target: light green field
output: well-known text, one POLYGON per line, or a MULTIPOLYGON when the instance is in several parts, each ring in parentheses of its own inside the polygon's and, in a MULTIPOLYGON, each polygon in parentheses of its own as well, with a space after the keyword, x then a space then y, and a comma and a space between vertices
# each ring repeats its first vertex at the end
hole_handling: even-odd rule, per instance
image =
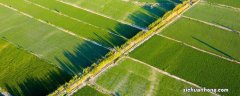
POLYGON ((184 18, 181 18, 176 22, 162 31, 160 34, 182 41, 186 43, 205 50, 215 53, 219 55, 224 56, 231 59, 240 60, 240 49, 239 51, 240 45, 240 38, 239 34, 232 32, 223 30, 216 27, 212 27, 212 26, 204 24, 200 22, 195 21, 184 18))
POLYGON ((118 46, 122 45, 126 40, 118 36, 112 34, 105 30, 103 30, 100 28, 96 28, 92 26, 75 20, 68 17, 66 17, 50 11, 46 9, 42 8, 31 3, 26 2, 22 0, 8 1, 4 0, 0 0, 0 3, 10 6, 20 11, 30 15, 34 17, 35 18, 40 19, 47 22, 55 25, 70 31, 73 32, 78 35, 89 39, 97 42, 105 46, 111 47, 118 46))
POLYGON ((184 15, 201 20, 205 21, 222 26, 230 29, 240 31, 240 23, 239 25, 240 18, 236 18, 236 17, 240 17, 240 10, 236 10, 231 8, 225 7, 220 7, 216 5, 212 4, 204 3, 199 3, 184 14, 184 15))
POLYGON ((169 77, 160 73, 156 70, 152 69, 152 68, 130 59, 125 59, 121 61, 120 60, 119 64, 107 70, 101 75, 97 79, 96 83, 101 86, 111 91, 117 95, 118 96, 148 96, 146 95, 155 96, 181 96, 185 95, 196 96, 206 96, 210 94, 204 93, 198 93, 200 94, 192 93, 184 93, 182 89, 187 88, 194 87, 187 84, 177 80, 169 77))
POLYGON ((123 24, 111 19, 109 19, 105 17, 95 14, 89 12, 81 9, 79 8, 74 7, 70 5, 59 2, 55 0, 29 0, 29 1, 47 8, 53 11, 70 16, 77 19, 92 25, 98 27, 102 28, 103 30, 110 31, 114 33, 125 37, 129 39, 138 33, 140 30, 136 28, 132 27, 129 25, 123 24))
POLYGON ((231 6, 240 8, 240 4, 239 0, 207 0, 208 2, 220 4, 231 6))
POLYGON ((170 73, 181 78, 206 88, 228 88, 230 91, 227 93, 220 93, 218 94, 234 96, 239 95, 240 91, 239 81, 240 79, 240 65, 236 63, 233 63, 217 57, 201 52, 186 46, 180 43, 175 42, 164 38, 159 36, 155 36, 149 40, 145 43, 133 51, 130 55, 132 57, 140 60, 160 69, 170 73), (150 49, 152 50, 147 50, 150 49))
POLYGON ((101 93, 93 88, 88 86, 86 86, 80 89, 80 90, 73 94, 73 96, 108 96, 106 95, 102 93, 101 93))
POLYGON ((176 4, 177 3, 170 2, 166 0, 163 0, 162 2, 166 1, 164 2, 166 3, 161 3, 160 2, 161 6, 158 6, 152 7, 148 5, 140 5, 132 3, 131 0, 128 1, 130 2, 127 2, 123 0, 90 0, 92 1, 86 0, 60 0, 62 1, 70 3, 93 11, 97 13, 103 14, 112 18, 123 21, 128 22, 132 24, 146 28, 147 26, 153 22, 158 18, 162 16, 167 10, 170 10, 174 8, 176 4))
POLYGON ((41 95, 45 95, 53 91, 61 84, 66 80, 70 78, 69 77, 66 73, 54 66, 23 50, 16 47, 7 42, 0 39, 0 87, 7 91, 13 95, 19 96, 22 95, 28 96, 36 94, 41 95))
POLYGON ((25 16, 4 7, 0 6, 0 11, 4 13, 0 15, 0 21, 1 19, 0 26, 0 37, 4 38, 13 43, 29 51, 33 52, 37 54, 41 57, 49 61, 67 71, 71 73, 79 72, 83 68, 90 65, 106 54, 109 50, 103 48, 78 38, 70 35, 47 25, 37 21, 38 20, 31 19, 25 16))

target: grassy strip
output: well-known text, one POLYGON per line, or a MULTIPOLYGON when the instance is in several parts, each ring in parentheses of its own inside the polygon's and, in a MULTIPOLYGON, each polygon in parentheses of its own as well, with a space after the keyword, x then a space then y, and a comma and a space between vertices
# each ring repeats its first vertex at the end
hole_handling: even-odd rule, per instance
POLYGON ((126 40, 122 38, 112 34, 105 30, 99 29, 101 28, 96 28, 87 24, 80 22, 77 21, 65 16, 57 14, 56 12, 52 12, 50 11, 35 5, 31 3, 26 2, 23 0, 8 1, 4 0, 0 0, 0 3, 7 5, 18 10, 34 17, 34 18, 42 20, 46 22, 60 27, 70 31, 79 36, 81 36, 89 39, 105 46, 111 47, 118 46, 122 45, 126 40))
POLYGON ((240 49, 239 51, 240 45, 240 39, 238 33, 231 32, 207 25, 197 21, 190 20, 186 18, 181 18, 176 22, 170 26, 169 26, 160 33, 164 35, 186 43, 213 53, 235 60, 240 60, 240 49))
POLYGON ((202 2, 198 4, 185 13, 184 15, 201 20, 205 21, 219 25, 226 27, 230 29, 240 31, 240 23, 239 25, 240 18, 234 18, 236 17, 240 17, 240 10, 235 10, 231 8, 225 7, 220 7, 216 5, 207 3, 206 2, 202 2))
POLYGON ((160 69, 191 82, 196 84, 202 87, 211 88, 225 88, 229 89, 229 92, 224 93, 220 93, 218 94, 234 96, 237 95, 240 91, 239 81, 240 79, 240 68, 239 64, 227 61, 223 59, 204 53, 191 48, 184 45, 183 44, 172 41, 159 36, 155 36, 149 40, 130 54, 130 56, 140 60, 160 69), (150 49, 152 50, 147 50, 150 49))
POLYGON ((85 72, 81 77, 77 77, 77 76, 64 85, 60 87, 54 92, 48 95, 53 96, 63 94, 66 94, 70 92, 76 88, 84 82, 90 78, 101 72, 103 68, 105 68, 109 65, 115 62, 122 56, 137 44, 141 42, 155 34, 157 30, 158 30, 179 14, 181 13, 190 6, 188 2, 190 1, 185 1, 180 9, 179 7, 178 10, 172 11, 172 12, 176 14, 166 14, 163 19, 162 17, 161 20, 162 22, 157 21, 156 26, 154 27, 149 28, 149 31, 147 32, 140 32, 132 38, 125 43, 125 44, 113 51, 108 54, 107 54, 106 58, 99 63, 97 64, 93 64, 92 67, 87 68, 84 72, 85 72), (65 93, 64 90, 68 91, 65 93))

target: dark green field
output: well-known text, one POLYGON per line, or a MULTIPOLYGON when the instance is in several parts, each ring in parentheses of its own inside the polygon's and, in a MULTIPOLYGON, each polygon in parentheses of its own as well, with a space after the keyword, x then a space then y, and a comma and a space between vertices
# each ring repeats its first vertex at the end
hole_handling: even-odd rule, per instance
POLYGON ((197 21, 186 19, 188 18, 182 18, 176 22, 159 33, 160 34, 173 38, 194 46, 217 54, 232 59, 236 60, 240 60, 240 49, 239 51, 240 45, 240 41, 239 34, 237 33, 232 32, 220 29, 216 27, 211 26, 197 21))
POLYGON ((86 86, 80 89, 80 90, 73 94, 73 96, 109 96, 102 93, 99 92, 93 88, 89 86, 86 86))
POLYGON ((186 80, 194 83, 203 87, 210 88, 227 88, 231 91, 227 93, 218 93, 221 94, 228 95, 232 96, 237 95, 240 91, 239 92, 240 86, 237 85, 239 85, 240 75, 240 68, 239 64, 227 61, 223 59, 204 53, 191 48, 184 45, 183 44, 172 41, 159 36, 154 36, 149 40, 145 43, 136 49, 131 53, 130 54, 131 57, 138 59, 151 65, 155 67, 170 73, 186 80), (147 49, 151 49, 152 50, 147 50, 147 49))

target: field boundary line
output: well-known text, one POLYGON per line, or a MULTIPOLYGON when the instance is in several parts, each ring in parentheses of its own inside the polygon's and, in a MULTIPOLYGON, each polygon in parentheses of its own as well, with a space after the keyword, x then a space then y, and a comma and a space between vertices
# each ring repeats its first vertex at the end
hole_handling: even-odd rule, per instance
MULTIPOLYGON (((140 60, 136 59, 132 57, 125 57, 128 58, 136 62, 140 62, 139 63, 147 66, 157 71, 162 74, 170 77, 180 81, 188 84, 194 86, 198 88, 204 88, 196 84, 181 78, 177 76, 171 74, 167 72, 153 66, 140 60)), ((212 93, 214 95, 221 96, 219 94, 211 92, 208 93, 212 93)))
POLYGON ((109 19, 119 22, 123 24, 129 25, 129 26, 139 29, 139 30, 148 31, 148 29, 147 28, 143 28, 139 26, 133 24, 120 20, 112 19, 114 18, 105 15, 98 12, 93 11, 82 7, 80 6, 78 6, 75 4, 70 3, 62 1, 63 0, 56 0, 56 1, 69 5, 79 9, 84 10, 93 14, 95 14, 109 19))
POLYGON ((236 32, 240 34, 240 32, 236 30, 231 29, 220 25, 215 24, 202 20, 201 20, 187 16, 185 16, 183 15, 182 17, 187 19, 195 21, 208 25, 218 28, 224 30, 232 32, 236 32))
POLYGON ((20 11, 14 8, 9 6, 2 3, 0 3, 0 5, 4 6, 5 7, 15 11, 24 15, 25 16, 26 16, 34 20, 36 20, 44 24, 46 24, 59 30, 61 30, 61 31, 73 36, 81 39, 92 43, 99 46, 109 50, 111 50, 111 48, 104 46, 100 44, 95 41, 89 39, 82 36, 80 36, 76 34, 75 33, 70 31, 63 28, 50 23, 48 23, 40 19, 34 18, 34 17, 30 15, 20 11))
POLYGON ((23 0, 26 2, 32 4, 41 8, 43 8, 43 9, 48 11, 59 15, 62 16, 69 18, 72 20, 85 24, 93 27, 101 30, 106 31, 109 33, 124 39, 129 40, 127 38, 118 34, 116 34, 110 31, 105 29, 106 28, 102 28, 92 24, 86 22, 76 18, 70 16, 63 13, 60 13, 50 9, 46 7, 33 2, 28 0, 23 0))
POLYGON ((228 61, 231 62, 235 63, 240 64, 240 62, 237 61, 223 56, 218 55, 214 53, 204 50, 199 48, 186 43, 172 38, 164 35, 155 34, 157 35, 164 38, 168 39, 172 41, 174 41, 178 43, 182 44, 186 46, 194 49, 201 52, 214 56, 218 58, 220 58, 228 61))
POLYGON ((223 4, 218 4, 218 2, 215 6, 219 7, 230 8, 235 10, 240 11, 240 8, 235 7, 223 4))

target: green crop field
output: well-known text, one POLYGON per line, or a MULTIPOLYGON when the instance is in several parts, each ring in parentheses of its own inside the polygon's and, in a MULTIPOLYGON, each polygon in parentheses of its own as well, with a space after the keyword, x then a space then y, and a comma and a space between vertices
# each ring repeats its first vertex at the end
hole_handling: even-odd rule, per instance
POLYGON ((216 24, 230 29, 240 31, 240 23, 239 25, 240 18, 234 18, 236 17, 240 17, 240 10, 238 10, 226 7, 222 7, 212 4, 211 4, 204 2, 205 3, 200 3, 195 6, 185 13, 184 15, 201 20, 216 24))
POLYGON ((70 95, 77 96, 106 96, 110 95, 123 96, 211 96, 215 94, 230 96, 240 95, 240 67, 239 63, 240 59, 240 27, 239 23, 240 11, 239 12, 240 4, 237 0, 225 1, 227 0, 203 0, 196 2, 191 7, 190 0, 89 0, 0 0, 0 95, 21 96, 39 96, 54 95, 66 96, 70 95), (184 92, 189 88, 199 88, 228 89, 229 92, 208 93, 206 92, 184 92), (133 41, 142 39, 143 36, 143 43, 133 41), (145 33, 157 32, 153 36, 145 33), (179 13, 178 16, 173 17, 172 13, 179 13), (114 56, 120 56, 112 61, 114 56), (186 12, 182 15, 180 11, 186 12), (106 61, 111 63, 105 65, 106 61), (162 15, 167 18, 162 19, 162 15), (133 48, 128 52, 130 47, 133 48), (154 29, 162 29, 157 31, 154 29), (176 20, 171 23, 171 20, 176 20), (185 7, 187 11, 183 10, 185 7), (76 86, 81 88, 80 90, 76 86))
POLYGON ((175 79, 167 76, 150 67, 140 63, 127 58, 125 58, 117 65, 110 69, 109 69, 98 77, 96 82, 98 85, 103 87, 117 95, 124 96, 146 96, 148 95, 153 96, 157 96, 161 95, 166 96, 171 96, 173 95, 178 96, 185 95, 202 96, 206 96, 210 94, 204 93, 198 93, 200 94, 192 93, 185 93, 182 91, 185 87, 186 88, 194 87, 185 83, 175 79))
POLYGON ((207 1, 212 3, 221 4, 229 6, 237 7, 240 8, 240 4, 239 0, 207 0, 207 1))
POLYGON ((129 25, 123 24, 111 19, 106 18, 99 15, 95 14, 89 12, 75 7, 70 5, 66 4, 53 0, 47 0, 49 1, 43 0, 29 0, 29 1, 51 10, 57 12, 70 16, 79 20, 83 22, 85 22, 92 25, 104 29, 102 30, 107 30, 117 34, 125 37, 129 39, 130 38, 140 31, 139 29, 132 27, 129 25))
POLYGON ((162 31, 160 34, 182 41, 186 43, 205 50, 227 57, 231 59, 240 60, 240 49, 239 51, 240 45, 240 41, 239 34, 237 33, 232 32, 220 29, 216 27, 213 27, 197 21, 190 20, 186 18, 182 18, 176 22, 162 31))
POLYGON ((108 16, 117 20, 119 20, 131 23, 132 24, 142 27, 146 27, 158 18, 162 16, 165 12, 174 8, 176 4, 177 4, 181 2, 176 3, 174 2, 169 2, 169 0, 154 1, 162 6, 152 6, 151 8, 151 5, 144 5, 140 3, 134 3, 134 0, 124 0, 90 0, 92 1, 86 0, 59 0, 65 2, 70 3, 73 5, 88 9, 101 14, 108 16))
POLYGON ((55 28, 39 22, 33 19, 31 19, 27 17, 4 7, 0 6, 0 10, 5 13, 0 15, 1 19, 5 18, 9 15, 9 19, 5 19, 0 22, 1 26, 0 27, 0 36, 21 47, 37 54, 43 58, 64 69, 67 71, 74 72, 78 72, 81 67, 84 68, 88 65, 91 64, 98 59, 105 55, 109 50, 106 49, 79 38, 74 37, 55 28), (90 51, 94 53, 91 54, 87 53, 90 51), (71 67, 69 66, 74 66, 77 68, 71 67), (62 43, 64 44, 59 44, 62 43), (77 54, 79 55, 74 55, 77 54))
POLYGON ((84 87, 80 89, 80 90, 73 94, 73 96, 108 96, 104 94, 99 92, 93 88, 89 86, 84 86, 84 87))
POLYGON ((69 76, 64 72, 55 66, 54 66, 23 50, 18 48, 7 42, 0 39, 0 87, 6 90, 12 94, 19 95, 17 96, 24 95, 28 96, 36 94, 43 95, 55 90, 57 87, 68 79, 69 79, 69 76), (42 90, 37 90, 37 89, 41 89, 42 90))
POLYGON ((90 25, 77 21, 65 16, 55 13, 43 8, 31 3, 21 0, 12 1, 0 0, 0 3, 10 6, 20 11, 30 15, 34 17, 35 18, 40 19, 47 22, 48 23, 53 24, 61 28, 63 28, 72 32, 78 35, 89 39, 99 43, 105 46, 112 47, 123 44, 126 40, 118 36, 112 34, 107 31, 103 30, 99 28, 94 27, 90 25))
POLYGON ((240 75, 240 68, 239 64, 231 62, 225 60, 196 50, 186 46, 180 43, 177 43, 159 36, 155 36, 149 40, 143 45, 142 45, 133 51, 130 55, 132 57, 140 60, 160 69, 170 73, 186 80, 194 83, 203 87, 210 88, 228 88, 230 91, 227 93, 218 93, 221 94, 228 95, 232 96, 237 95, 240 91, 239 92, 240 86, 237 85, 239 85, 240 75), (152 50, 147 50, 147 49, 151 49, 152 50))

